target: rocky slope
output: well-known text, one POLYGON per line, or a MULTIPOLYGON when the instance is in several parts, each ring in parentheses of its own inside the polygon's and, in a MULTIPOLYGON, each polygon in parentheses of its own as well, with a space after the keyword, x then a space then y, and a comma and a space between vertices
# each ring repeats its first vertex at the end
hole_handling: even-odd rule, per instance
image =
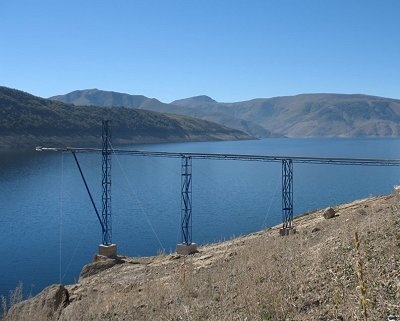
POLYGON ((37 296, 12 307, 7 316, 6 321, 89 320, 400 320, 400 213, 399 196, 389 195, 357 201, 335 207, 336 215, 330 219, 324 219, 322 210, 311 213, 295 219, 297 234, 285 237, 278 236, 278 227, 225 242, 201 247, 198 253, 189 257, 181 257, 175 254, 144 258, 130 258, 124 257, 114 260, 95 257, 95 262, 84 267, 78 283, 66 286, 55 285, 44 290, 37 296), (355 231, 359 236, 359 243, 354 240, 355 231), (366 288, 360 301, 361 288, 366 288))
POLYGON ((173 142, 188 141, 223 140, 251 139, 252 137, 240 131, 207 121, 177 115, 165 114, 143 110, 136 110, 122 107, 118 108, 85 106, 76 106, 37 97, 24 92, 0 86, 0 149, 9 147, 16 148, 20 147, 33 148, 37 145, 70 145, 74 144, 98 146, 101 141, 101 119, 112 119, 113 144, 173 142))

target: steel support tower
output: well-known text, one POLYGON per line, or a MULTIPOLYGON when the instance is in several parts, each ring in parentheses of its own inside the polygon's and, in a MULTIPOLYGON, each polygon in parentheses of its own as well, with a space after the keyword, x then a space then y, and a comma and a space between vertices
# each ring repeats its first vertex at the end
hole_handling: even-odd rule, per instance
POLYGON ((103 120, 102 125, 102 222, 104 227, 103 232, 102 240, 102 244, 107 246, 112 244, 112 227, 111 204, 111 147, 110 142, 111 138, 110 121, 108 120, 103 120))
POLYGON ((294 229, 293 228, 293 164, 292 159, 283 159, 282 162, 282 214, 283 222, 282 231, 284 235, 290 234, 290 230, 294 229))
POLYGON ((192 158, 187 156, 183 156, 181 163, 181 240, 182 244, 188 245, 192 245, 192 158))

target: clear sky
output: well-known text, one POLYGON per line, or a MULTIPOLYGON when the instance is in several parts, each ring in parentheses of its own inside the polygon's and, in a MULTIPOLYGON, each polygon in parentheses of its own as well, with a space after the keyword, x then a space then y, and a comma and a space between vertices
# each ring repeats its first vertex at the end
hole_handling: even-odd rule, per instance
POLYGON ((165 102, 202 94, 208 95, 219 101, 237 101, 260 97, 267 97, 317 92, 360 93, 396 98, 400 98, 400 0, 390 0, 190 0, 0 0, 0 85, 16 88, 44 97, 65 93, 78 89, 97 88, 153 97, 165 102))

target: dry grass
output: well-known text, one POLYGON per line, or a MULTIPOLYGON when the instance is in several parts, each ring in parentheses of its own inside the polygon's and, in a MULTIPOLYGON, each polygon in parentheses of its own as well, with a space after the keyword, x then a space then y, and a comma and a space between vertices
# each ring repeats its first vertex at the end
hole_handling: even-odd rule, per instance
POLYGON ((355 267, 356 273, 358 280, 359 285, 358 285, 357 289, 359 293, 359 301, 364 321, 368 321, 368 318, 367 305, 369 301, 367 298, 367 291, 366 289, 364 276, 363 269, 363 265, 360 250, 360 242, 357 230, 354 234, 355 252, 355 259, 356 263, 355 267))
POLYGON ((381 197, 339 207, 339 216, 329 220, 320 219, 321 211, 299 218, 296 222, 298 234, 287 237, 279 237, 276 228, 226 242, 201 248, 199 253, 186 258, 168 255, 138 260, 127 259, 128 263, 121 264, 69 287, 71 303, 64 310, 59 320, 239 320, 366 320, 364 314, 368 312, 368 320, 387 320, 389 315, 400 315, 400 215, 397 209, 397 200, 393 197, 381 197), (365 313, 360 305, 359 294, 360 278, 357 276, 361 266, 363 286, 369 301, 365 306, 365 313), (359 235, 358 245, 354 243, 353 236, 357 230, 359 235))
POLYGON ((19 303, 23 300, 23 284, 24 283, 20 282, 19 283, 15 289, 10 291, 8 300, 7 297, 3 295, 0 297, 1 301, 1 311, 0 320, 5 320, 7 315, 8 310, 13 306, 19 303))

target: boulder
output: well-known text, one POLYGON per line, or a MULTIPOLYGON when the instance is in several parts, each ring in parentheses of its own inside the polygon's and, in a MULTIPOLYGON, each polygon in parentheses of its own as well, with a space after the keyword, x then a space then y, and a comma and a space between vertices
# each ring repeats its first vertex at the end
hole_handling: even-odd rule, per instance
POLYGON ((41 293, 30 299, 19 303, 11 307, 7 315, 7 321, 26 321, 58 320, 62 310, 64 308, 69 304, 69 295, 67 289, 62 285, 52 285, 52 286, 45 288, 41 293))
POLYGON ((125 263, 125 260, 117 258, 114 259, 106 258, 99 261, 95 257, 95 262, 84 266, 80 274, 79 280, 81 280, 90 276, 92 276, 108 269, 116 265, 116 264, 120 264, 125 263))
POLYGON ((331 207, 329 207, 325 209, 323 213, 323 217, 326 219, 330 219, 334 217, 336 213, 334 209, 331 207))

